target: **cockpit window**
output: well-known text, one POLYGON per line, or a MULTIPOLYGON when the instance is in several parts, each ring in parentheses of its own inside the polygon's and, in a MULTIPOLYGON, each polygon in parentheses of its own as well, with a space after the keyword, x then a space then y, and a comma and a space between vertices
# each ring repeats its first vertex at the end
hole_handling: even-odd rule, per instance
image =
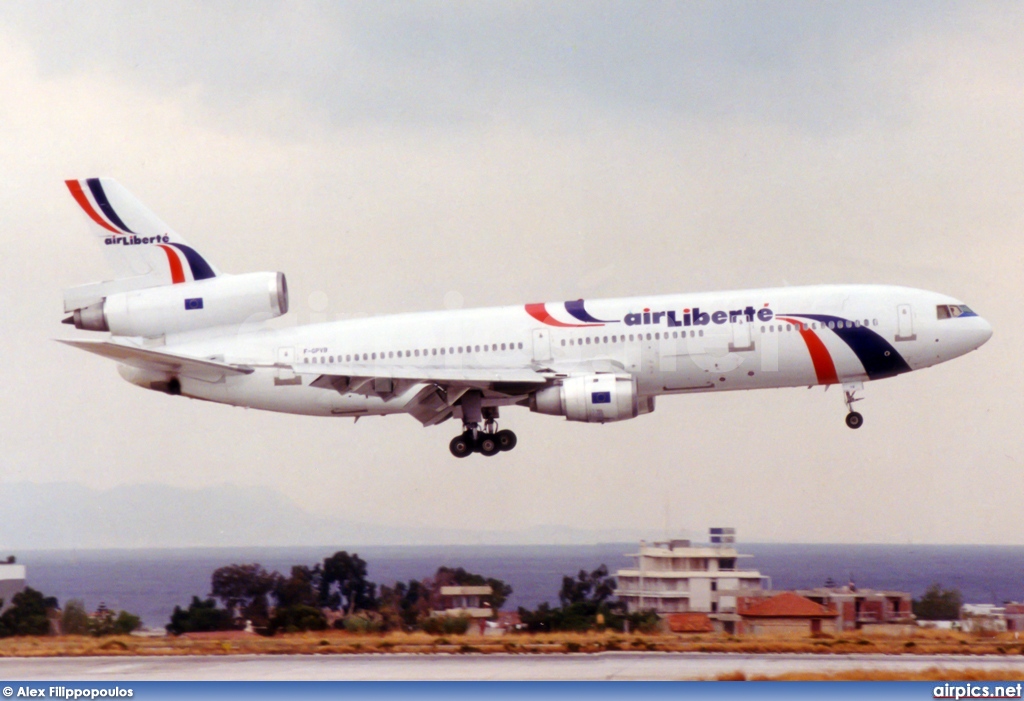
POLYGON ((943 319, 954 318, 964 316, 977 316, 977 314, 966 305, 937 305, 937 319, 943 319))

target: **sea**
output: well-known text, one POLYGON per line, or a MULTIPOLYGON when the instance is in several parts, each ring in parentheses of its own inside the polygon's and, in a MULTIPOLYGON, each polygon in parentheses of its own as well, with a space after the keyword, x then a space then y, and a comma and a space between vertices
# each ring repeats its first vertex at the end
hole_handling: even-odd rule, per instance
MULTIPOLYGON (((632 566, 638 543, 608 543, 593 545, 522 546, 460 546, 272 547, 25 551, 17 553, 17 562, 26 565, 28 585, 63 603, 70 599, 81 599, 90 611, 102 605, 139 615, 147 628, 163 628, 175 606, 187 607, 193 595, 208 597, 213 570, 229 564, 258 563, 268 570, 289 574, 293 565, 312 565, 342 549, 356 553, 367 562, 369 579, 378 585, 427 578, 441 566, 458 567, 512 584, 513 592, 503 609, 534 608, 544 601, 557 605, 562 578, 606 565, 610 572, 632 566)), ((746 556, 738 562, 742 569, 756 569, 769 578, 775 590, 822 586, 828 579, 840 585, 852 582, 860 588, 901 590, 918 597, 932 584, 958 589, 967 603, 998 603, 1024 600, 1024 546, 773 544, 749 543, 736 546, 746 556)))

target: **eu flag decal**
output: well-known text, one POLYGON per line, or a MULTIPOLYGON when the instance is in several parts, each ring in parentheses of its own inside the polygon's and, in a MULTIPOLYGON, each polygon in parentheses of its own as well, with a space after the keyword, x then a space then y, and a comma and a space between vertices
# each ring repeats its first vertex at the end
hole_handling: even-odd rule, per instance
POLYGON ((592 404, 598 404, 611 403, 611 392, 592 392, 592 404))
POLYGON ((184 301, 185 310, 196 310, 203 309, 203 298, 186 298, 184 301))

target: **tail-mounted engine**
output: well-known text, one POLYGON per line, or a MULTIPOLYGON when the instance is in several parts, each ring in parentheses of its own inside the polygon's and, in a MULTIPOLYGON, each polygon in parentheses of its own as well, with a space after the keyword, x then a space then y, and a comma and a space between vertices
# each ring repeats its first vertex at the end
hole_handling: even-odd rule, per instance
POLYGON ((87 306, 66 310, 74 313, 64 321, 80 329, 96 331, 108 331, 119 336, 158 337, 162 335, 263 320, 280 316, 288 311, 288 290, 284 274, 279 272, 220 276, 209 279, 110 294, 87 306))
POLYGON ((637 395, 635 379, 608 374, 593 374, 568 378, 560 385, 547 387, 531 395, 529 407, 532 411, 545 414, 566 416, 566 420, 599 423, 629 419, 654 411, 654 397, 637 395))

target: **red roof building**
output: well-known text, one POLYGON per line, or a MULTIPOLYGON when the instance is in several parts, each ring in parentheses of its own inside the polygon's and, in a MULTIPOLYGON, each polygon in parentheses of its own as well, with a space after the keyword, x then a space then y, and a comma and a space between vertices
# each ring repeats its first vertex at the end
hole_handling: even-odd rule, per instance
POLYGON ((745 601, 739 611, 741 622, 740 632, 755 634, 791 634, 836 633, 839 612, 832 606, 824 606, 793 592, 784 592, 769 598, 751 601, 745 601))

